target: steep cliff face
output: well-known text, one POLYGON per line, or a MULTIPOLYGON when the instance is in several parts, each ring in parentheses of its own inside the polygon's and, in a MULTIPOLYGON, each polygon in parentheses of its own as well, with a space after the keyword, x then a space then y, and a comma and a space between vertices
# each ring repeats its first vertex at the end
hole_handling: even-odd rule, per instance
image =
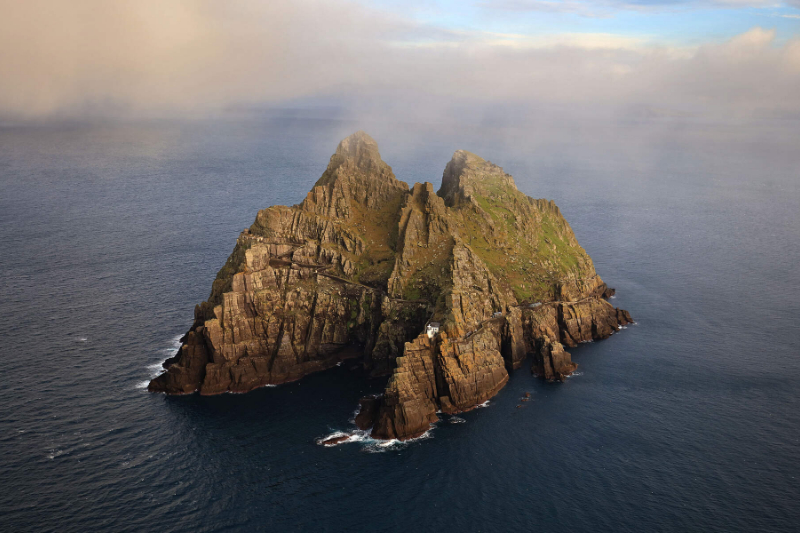
POLYGON ((577 367, 563 347, 609 336, 632 319, 626 311, 616 309, 602 298, 612 294, 596 273, 590 258, 578 244, 569 225, 553 202, 532 199, 517 190, 513 180, 502 169, 468 152, 457 151, 446 167, 438 194, 429 182, 408 188, 381 159, 375 141, 361 131, 342 141, 321 178, 301 204, 292 207, 276 206, 260 211, 253 225, 240 234, 233 252, 215 279, 209 299, 195 308, 195 320, 177 355, 166 362, 167 371, 149 384, 151 392, 215 394, 228 391, 244 392, 263 385, 284 383, 330 367, 345 358, 357 358, 372 375, 391 374, 383 396, 363 398, 357 424, 377 438, 409 438, 425 432, 440 412, 451 413, 468 410, 496 395, 530 352, 534 357, 533 371, 548 380, 562 380, 577 367), (430 337, 423 331, 428 322, 440 322, 440 330, 430 337))
POLYGON ((293 207, 275 206, 259 212, 253 225, 240 234, 232 254, 214 282, 209 300, 196 308, 195 321, 177 356, 173 358, 167 372, 152 381, 149 390, 180 394, 198 390, 204 395, 229 391, 244 392, 263 385, 283 383, 332 366, 345 357, 359 357, 365 352, 369 354, 365 364, 390 372, 389 359, 402 353, 403 344, 417 335, 427 316, 427 304, 387 301, 386 283, 394 263, 394 251, 400 207, 408 195, 408 186, 395 178, 390 167, 381 160, 375 141, 360 132, 341 142, 322 177, 301 204, 293 207), (386 321, 394 327, 380 327, 386 321))

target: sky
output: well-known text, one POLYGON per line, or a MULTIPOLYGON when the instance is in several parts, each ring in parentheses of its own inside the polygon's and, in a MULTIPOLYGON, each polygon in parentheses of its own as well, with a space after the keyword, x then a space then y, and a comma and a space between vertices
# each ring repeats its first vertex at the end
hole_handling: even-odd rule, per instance
POLYGON ((519 0, 477 1, 433 0, 425 2, 404 2, 393 0, 382 0, 377 2, 362 2, 366 6, 379 6, 388 11, 410 14, 417 20, 455 31, 467 29, 501 33, 550 35, 555 34, 589 33, 610 34, 644 39, 674 45, 696 45, 713 40, 726 39, 745 32, 755 26, 774 28, 786 37, 797 33, 800 28, 800 1, 780 2, 753 0, 694 1, 690 0, 641 0, 632 2, 565 0, 519 0))
POLYGON ((337 107, 357 113, 414 116, 451 116, 478 109, 487 114, 535 116, 566 113, 611 116, 650 115, 800 118, 800 0, 497 0, 376 0, 215 1, 211 0, 0 0, 0 118, 43 120, 86 116, 131 117, 211 116, 250 109, 337 107))

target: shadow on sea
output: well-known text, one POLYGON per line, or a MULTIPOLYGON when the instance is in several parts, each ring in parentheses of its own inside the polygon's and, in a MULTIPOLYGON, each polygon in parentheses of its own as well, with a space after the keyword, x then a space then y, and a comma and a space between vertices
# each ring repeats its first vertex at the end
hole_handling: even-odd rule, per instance
POLYGON ((295 443, 312 442, 316 438, 333 430, 347 430, 355 427, 349 422, 358 406, 358 400, 365 395, 383 392, 387 377, 371 378, 353 361, 345 361, 339 366, 307 376, 297 381, 275 386, 262 387, 247 393, 227 393, 211 396, 203 396, 197 393, 183 396, 156 395, 163 399, 175 421, 191 430, 206 433, 218 433, 232 439, 261 433, 264 438, 284 438, 295 443), (281 434, 272 434, 279 426, 281 434))
MULTIPOLYGON (((295 382, 262 387, 246 393, 227 393, 205 397, 197 393, 173 396, 148 392, 155 401, 162 401, 167 408, 166 421, 176 435, 181 432, 194 443, 212 443, 218 440, 260 443, 271 448, 284 447, 289 451, 317 445, 321 438, 340 432, 351 433, 356 430, 353 420, 362 396, 383 393, 388 376, 371 377, 353 360, 327 370, 309 375, 295 382)), ((492 427, 510 423, 523 412, 548 409, 540 403, 556 401, 568 384, 548 383, 531 375, 532 359, 528 357, 521 368, 511 371, 508 384, 494 397, 477 408, 454 416, 439 413, 439 420, 422 440, 429 437, 462 440, 488 422, 492 427), (498 408, 502 414, 496 412, 492 419, 500 417, 500 421, 479 420, 481 408, 490 406, 498 408), (464 422, 468 423, 452 435, 443 428, 464 422), (533 398, 524 398, 531 393, 533 398)), ((572 349, 579 362, 582 354, 589 354, 598 345, 592 343, 572 349)), ((375 444, 365 433, 356 442, 375 444)), ((574 375, 579 378, 584 374, 579 371, 574 375)), ((612 343, 613 338, 599 344, 612 343)), ((354 440, 342 444, 353 445, 354 440)), ((174 435, 177 442, 184 440, 174 435)))

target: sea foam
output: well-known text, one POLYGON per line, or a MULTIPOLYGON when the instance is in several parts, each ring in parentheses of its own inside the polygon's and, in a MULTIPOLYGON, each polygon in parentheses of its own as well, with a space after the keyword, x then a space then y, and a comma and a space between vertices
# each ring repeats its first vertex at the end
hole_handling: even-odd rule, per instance
POLYGON ((137 382, 134 388, 141 390, 147 388, 151 380, 157 377, 166 371, 163 366, 163 363, 168 359, 174 356, 181 345, 181 339, 183 336, 182 334, 174 337, 169 341, 169 347, 166 347, 159 350, 159 361, 146 365, 146 370, 148 371, 149 379, 137 382))
POLYGON ((343 444, 352 443, 361 443, 363 446, 362 451, 369 453, 380 453, 388 451, 404 449, 409 445, 415 442, 432 438, 433 427, 418 437, 406 440, 392 439, 384 440, 371 438, 371 428, 366 430, 358 430, 346 431, 338 430, 315 440, 316 444, 328 447, 335 447, 343 444), (339 441, 333 443, 325 442, 334 439, 346 437, 339 441))

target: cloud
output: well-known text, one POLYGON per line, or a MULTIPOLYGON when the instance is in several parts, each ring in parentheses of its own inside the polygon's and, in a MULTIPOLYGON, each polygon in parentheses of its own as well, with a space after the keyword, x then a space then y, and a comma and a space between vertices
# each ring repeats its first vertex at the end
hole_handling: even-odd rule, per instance
MULTIPOLYGON (((483 9, 495 11, 524 12, 568 13, 589 17, 609 17, 619 11, 653 11, 701 9, 706 9, 715 7, 726 8, 743 8, 752 7, 756 8, 777 7, 782 4, 780 0, 500 0, 479 2, 476 4, 483 9)), ((799 0, 788 0, 789 4, 795 3, 799 0)))
POLYGON ((591 16, 595 13, 599 13, 607 9, 609 4, 607 2, 591 3, 580 0, 501 0, 493 2, 480 2, 476 5, 487 10, 492 10, 516 12, 530 12, 567 13, 577 13, 586 16, 591 16))
POLYGON ((508 48, 521 50, 528 49, 541 49, 559 47, 579 48, 588 50, 601 49, 635 49, 640 47, 646 42, 646 38, 594 32, 580 33, 567 33, 532 35, 475 31, 451 31, 436 40, 416 42, 395 43, 399 46, 410 48, 428 48, 459 47, 464 45, 485 47, 508 48))
POLYGON ((454 109, 513 109, 514 115, 530 110, 578 110, 608 113, 640 108, 670 109, 694 113, 740 114, 797 112, 800 108, 800 43, 796 38, 777 45, 775 31, 755 28, 728 41, 689 48, 662 45, 645 36, 629 37, 598 33, 526 35, 445 29, 343 1, 299 0, 289 3, 247 1, 221 3, 210 0, 135 0, 0 1, 0 115, 27 118, 63 116, 188 116, 218 113, 231 108, 333 103, 366 113, 395 113, 404 118, 452 113, 454 109))
MULTIPOLYGON (((182 112, 220 107, 230 102, 268 102, 312 92, 344 74, 353 82, 368 82, 377 56, 366 52, 377 43, 421 37, 418 27, 354 5, 299 0, 289 3, 248 1, 221 3, 210 0, 74 0, 67 2, 40 0, 0 0, 0 78, 0 109, 36 114, 45 114, 83 106, 136 111, 160 108, 160 112, 182 112)), ((435 32, 427 32, 427 38, 436 38, 435 32)))

